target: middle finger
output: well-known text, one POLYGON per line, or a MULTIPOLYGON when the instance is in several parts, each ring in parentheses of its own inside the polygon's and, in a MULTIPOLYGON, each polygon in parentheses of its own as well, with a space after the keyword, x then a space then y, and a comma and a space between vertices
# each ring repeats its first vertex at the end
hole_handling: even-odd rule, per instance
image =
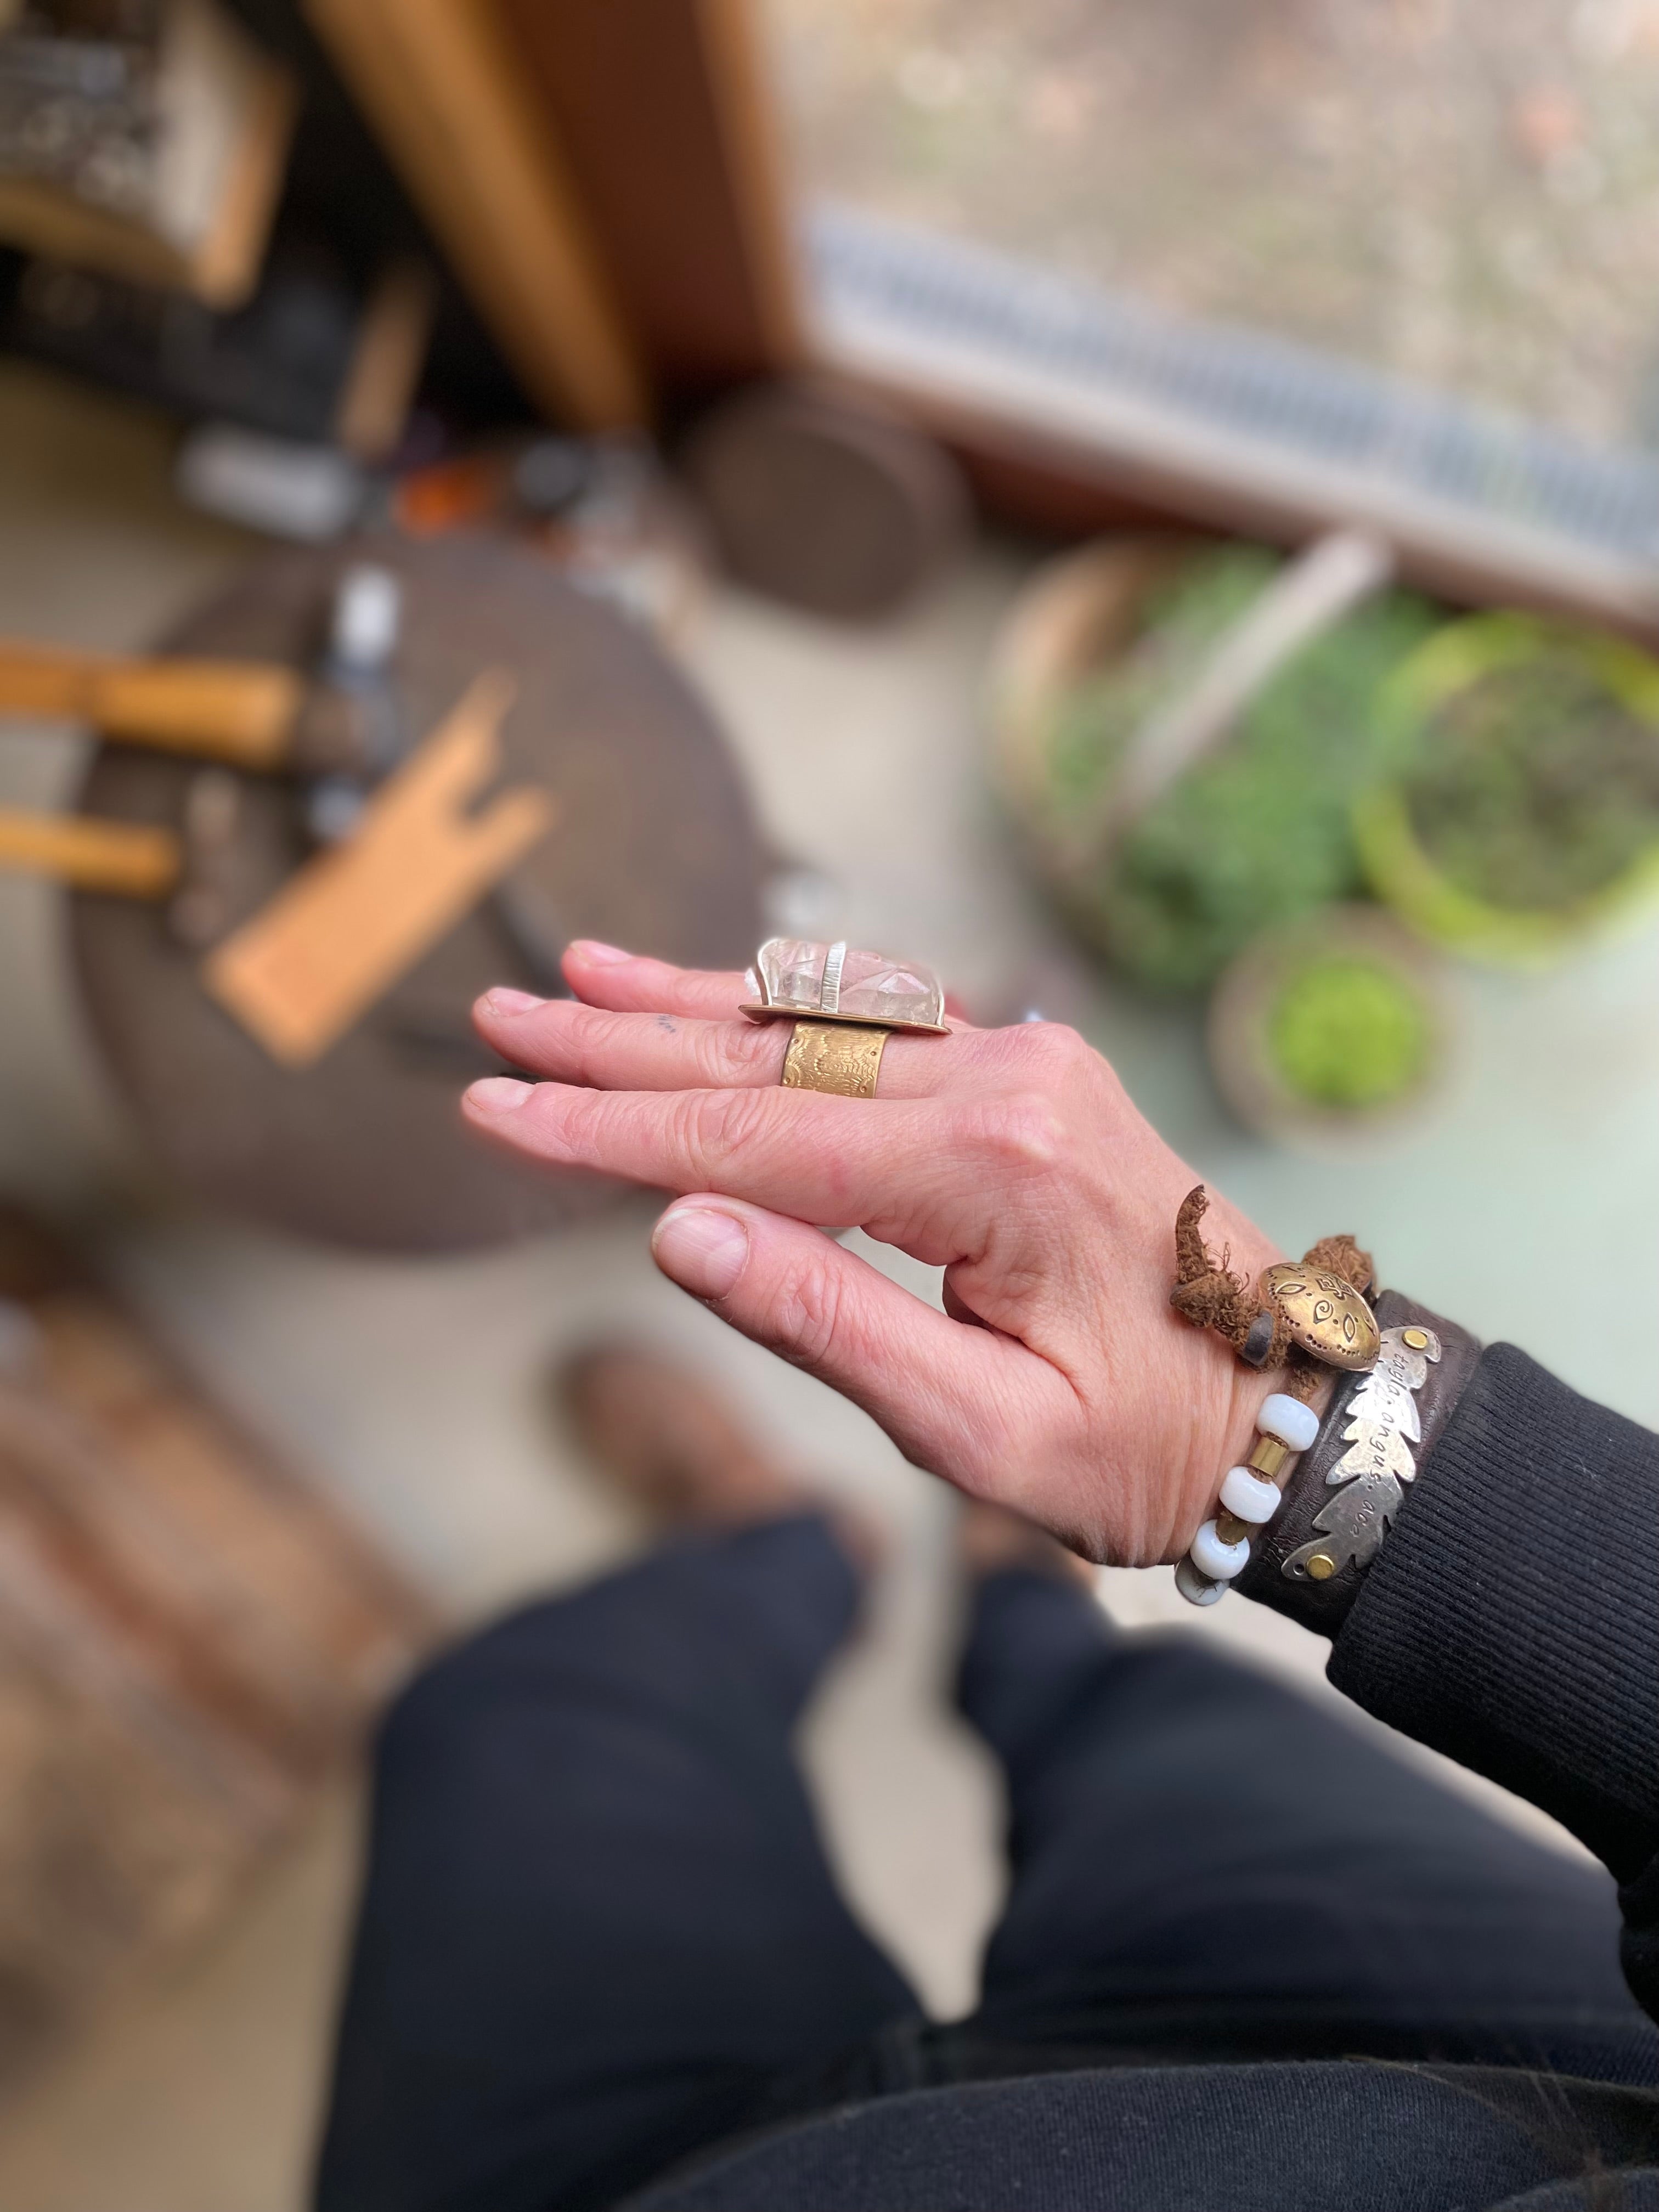
MULTIPOLYGON (((780 1084, 793 1024, 787 1018, 758 1024, 745 1019, 706 1020, 670 1012, 614 1012, 570 1000, 526 1001, 523 994, 489 992, 475 1005, 473 1019, 482 1036, 514 1065, 560 1082, 604 1090, 662 1091, 765 1087, 780 1084)), ((881 1060, 877 1096, 884 1099, 936 1096, 953 1087, 981 1056, 974 1041, 982 1033, 963 1029, 948 1036, 890 1035, 881 1060)))

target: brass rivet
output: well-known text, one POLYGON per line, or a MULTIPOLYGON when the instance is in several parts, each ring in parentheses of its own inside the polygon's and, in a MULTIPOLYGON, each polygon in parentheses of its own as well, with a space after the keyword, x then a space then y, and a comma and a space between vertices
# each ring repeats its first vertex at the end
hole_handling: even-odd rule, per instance
POLYGON ((1402 1332, 1402 1340, 1406 1346, 1415 1351, 1426 1349, 1430 1340, 1427 1333, 1420 1328, 1407 1328, 1402 1332))
POLYGON ((1321 1552, 1311 1554, 1306 1561, 1306 1571, 1310 1578, 1321 1582, 1329 1578, 1337 1571, 1336 1561, 1329 1555, 1321 1552))

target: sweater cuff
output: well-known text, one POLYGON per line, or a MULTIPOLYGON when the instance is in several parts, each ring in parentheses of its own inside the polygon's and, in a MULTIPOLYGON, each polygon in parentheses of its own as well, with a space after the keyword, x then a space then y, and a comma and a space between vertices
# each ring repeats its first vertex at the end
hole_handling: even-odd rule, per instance
POLYGON ((1332 1682, 1380 1720, 1528 1799, 1569 1827, 1622 1879, 1630 1877, 1659 1844, 1659 1766, 1650 1758, 1659 1657, 1659 1437, 1568 1389, 1513 1346, 1486 1350, 1357 1595, 1334 1645, 1328 1671, 1332 1682))

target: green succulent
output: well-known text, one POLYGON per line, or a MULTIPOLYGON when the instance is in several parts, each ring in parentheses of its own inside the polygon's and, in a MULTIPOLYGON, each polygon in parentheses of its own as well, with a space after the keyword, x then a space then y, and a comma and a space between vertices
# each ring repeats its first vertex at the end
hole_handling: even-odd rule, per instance
MULTIPOLYGON (((1261 692, 1223 745, 1154 802, 1111 859, 1071 872, 1060 899, 1073 926, 1138 982, 1164 993, 1200 992, 1260 931, 1356 892, 1360 880, 1350 822, 1352 797, 1370 775, 1377 747, 1372 706, 1383 679, 1437 626, 1434 611, 1416 598, 1394 592, 1367 603, 1300 652, 1261 692)), ((1059 827, 1094 805, 1137 728, 1188 684, 1206 655, 1269 585, 1279 563, 1272 554, 1231 546, 1195 557, 1149 605, 1140 639, 1117 664, 1074 690, 1055 712, 1048 739, 1050 794, 1059 827)))
POLYGON ((1268 1012, 1265 1036, 1270 1060, 1287 1090, 1316 1105, 1352 1110, 1376 1108, 1409 1094, 1428 1064, 1432 1042, 1430 1017, 1421 994, 1399 969, 1359 954, 1334 953, 1312 960, 1290 977, 1268 1012))

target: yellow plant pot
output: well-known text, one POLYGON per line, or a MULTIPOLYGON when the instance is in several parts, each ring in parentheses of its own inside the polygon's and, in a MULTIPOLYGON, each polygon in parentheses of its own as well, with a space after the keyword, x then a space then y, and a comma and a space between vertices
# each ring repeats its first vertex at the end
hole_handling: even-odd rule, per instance
MULTIPOLYGON (((1592 893, 1556 908, 1530 908, 1498 907, 1450 880, 1424 848, 1413 824, 1403 783, 1397 777, 1378 782, 1359 796, 1353 811, 1356 841, 1366 878, 1376 894, 1418 933, 1473 959, 1503 967, 1537 969, 1553 965, 1659 891, 1659 840, 1616 877, 1592 893)), ((1459 692, 1496 670, 1520 665, 1546 652, 1557 657, 1566 645, 1587 661, 1616 698, 1638 719, 1659 731, 1659 664, 1636 647, 1613 637, 1578 634, 1526 616, 1500 614, 1474 617, 1448 626, 1413 654, 1387 684, 1381 705, 1387 739, 1398 758, 1407 757, 1429 720, 1459 692)))

